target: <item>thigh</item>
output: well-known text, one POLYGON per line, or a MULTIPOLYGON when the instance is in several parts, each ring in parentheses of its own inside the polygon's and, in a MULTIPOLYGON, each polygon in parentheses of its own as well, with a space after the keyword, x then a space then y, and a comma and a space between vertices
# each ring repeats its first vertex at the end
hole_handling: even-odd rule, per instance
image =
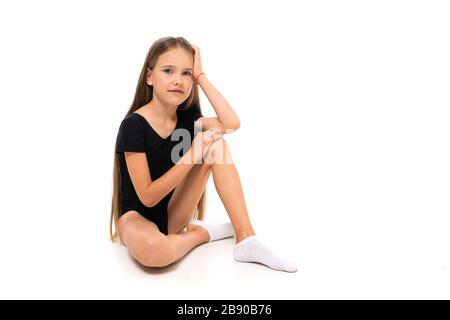
POLYGON ((147 256, 153 252, 155 254, 161 253, 154 251, 159 251, 163 252, 167 250, 170 251, 171 249, 169 241, 163 233, 161 233, 156 224, 146 219, 136 211, 130 210, 121 216, 119 220, 119 236, 123 245, 127 248, 130 254, 136 259, 141 262, 146 260, 147 256))
POLYGON ((174 191, 168 204, 168 217, 169 233, 176 233, 175 229, 182 229, 191 218, 205 188, 211 172, 211 165, 205 164, 195 164, 184 178, 177 186, 174 191))

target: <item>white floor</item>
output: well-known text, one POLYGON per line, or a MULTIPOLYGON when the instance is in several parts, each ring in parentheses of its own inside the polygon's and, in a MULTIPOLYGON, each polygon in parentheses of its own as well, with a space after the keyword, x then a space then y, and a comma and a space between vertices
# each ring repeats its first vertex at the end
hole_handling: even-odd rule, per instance
MULTIPOLYGON (((443 158, 425 176, 425 171, 413 174, 413 164, 410 168, 385 166, 386 172, 370 170, 365 171, 346 162, 348 157, 330 167, 305 157, 299 170, 291 172, 288 168, 277 168, 278 175, 272 177, 271 184, 268 188, 257 167, 245 164, 242 157, 238 165, 252 222, 259 236, 280 253, 296 260, 300 268, 297 273, 286 273, 272 270, 260 265, 235 262, 232 256, 233 238, 198 246, 178 263, 163 270, 142 269, 127 253, 125 248, 108 241, 107 229, 109 218, 110 184, 110 168, 104 168, 101 175, 94 171, 96 166, 84 176, 79 176, 76 171, 70 172, 72 184, 65 182, 64 188, 54 188, 58 181, 47 182, 47 188, 37 188, 25 202, 19 194, 12 194, 1 212, 0 247, 0 298, 49 298, 198 299, 379 299, 450 298, 450 249, 448 186, 449 172, 443 169, 448 162, 443 158), (47 190, 52 190, 53 202, 47 202, 47 190), (95 177, 90 185, 83 182, 90 177, 95 177)), ((210 178, 208 185, 206 220, 213 222, 227 221, 228 217, 210 178)))
POLYGON ((274 271, 261 265, 235 262, 232 256, 233 239, 226 239, 201 246, 195 249, 179 262, 163 270, 158 270, 143 268, 131 259, 123 247, 117 247, 111 248, 113 258, 117 264, 116 268, 119 273, 125 273, 127 281, 120 281, 123 285, 127 283, 138 290, 134 293, 129 291, 118 295, 124 297, 133 296, 143 298, 186 299, 240 299, 291 298, 295 295, 298 282, 301 278, 300 273, 294 274, 274 271), (284 287, 285 293, 281 292, 284 287))
MULTIPOLYGON (((292 232, 292 226, 286 226, 288 232, 283 232, 278 222, 273 222, 273 227, 278 231, 272 235, 269 242, 284 254, 288 253, 299 262, 300 268, 297 273, 287 273, 271 270, 261 265, 235 262, 232 256, 233 238, 206 244, 195 249, 177 263, 165 269, 155 270, 143 268, 130 257, 124 247, 109 243, 104 234, 95 233, 97 224, 82 230, 86 236, 76 241, 64 226, 59 230, 54 230, 51 236, 36 233, 28 236, 34 241, 12 242, 2 247, 0 299, 26 298, 55 299, 75 298, 86 299, 106 298, 137 299, 367 299, 450 298, 450 261, 444 234, 414 242, 388 233, 381 234, 367 229, 366 232, 356 231, 341 224, 326 223, 322 228, 312 220, 306 225, 298 227, 298 233, 292 232), (334 233, 330 227, 337 229, 334 233)), ((14 231, 6 228, 1 235, 11 235, 14 231)), ((261 233, 267 235, 267 228, 262 227, 261 233)))

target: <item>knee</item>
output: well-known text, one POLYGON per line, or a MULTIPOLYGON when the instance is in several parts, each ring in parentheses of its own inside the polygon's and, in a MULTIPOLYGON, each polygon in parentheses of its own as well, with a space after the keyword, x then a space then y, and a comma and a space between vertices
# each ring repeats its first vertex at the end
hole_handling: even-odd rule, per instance
POLYGON ((226 138, 222 138, 212 143, 211 147, 209 149, 205 158, 205 163, 210 164, 208 165, 217 164, 229 164, 233 163, 228 145, 228 144, 225 139, 226 138))
POLYGON ((195 164, 195 166, 199 166, 199 170, 202 171, 206 171, 207 175, 208 174, 212 171, 212 164, 210 163, 203 162, 199 164, 195 164))
POLYGON ((163 237, 160 239, 147 239, 142 242, 139 247, 135 256, 136 260, 141 264, 146 267, 165 267, 169 265, 174 262, 175 254, 173 249, 168 240, 163 237))

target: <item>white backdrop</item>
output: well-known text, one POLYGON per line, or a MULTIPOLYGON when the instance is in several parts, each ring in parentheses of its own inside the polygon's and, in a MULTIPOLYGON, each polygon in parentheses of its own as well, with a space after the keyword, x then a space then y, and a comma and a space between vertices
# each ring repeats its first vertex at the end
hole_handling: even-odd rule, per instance
MULTIPOLYGON (((1 125, 0 298, 345 298, 450 298, 449 202, 450 180, 450 94, 450 7, 447 1, 260 1, 203 1, 4 1, 0 3, 0 99, 1 125), (241 120, 241 129, 226 137, 240 174, 251 218, 259 235, 297 259, 300 272, 282 275, 273 271, 249 272, 203 269, 201 278, 175 270, 158 282, 158 276, 138 269, 121 250, 107 242, 114 142, 120 122, 130 104, 147 50, 154 41, 163 36, 181 36, 200 47, 204 71, 237 112, 241 120), (268 287, 279 284, 277 291, 268 287)), ((221 221, 227 216, 210 180, 207 219, 221 221)), ((205 116, 216 116, 203 93, 202 106, 205 116)), ((222 256, 201 247, 196 251, 217 260, 222 256)))

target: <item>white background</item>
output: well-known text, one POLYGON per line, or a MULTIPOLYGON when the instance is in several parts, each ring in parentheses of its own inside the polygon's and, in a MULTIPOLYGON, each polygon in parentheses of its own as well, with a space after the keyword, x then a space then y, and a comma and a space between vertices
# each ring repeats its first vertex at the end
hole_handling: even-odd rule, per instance
MULTIPOLYGON (((2 1, 0 5, 0 95, 1 117, 0 298, 127 298, 160 299, 253 298, 257 299, 450 298, 449 167, 450 110, 450 9, 447 1, 257 1, 206 1, 2 1), (124 248, 107 242, 114 144, 120 121, 128 110, 147 50, 154 41, 165 36, 181 36, 200 47, 204 71, 237 112, 241 120, 241 129, 226 137, 239 170, 250 215, 258 234, 274 247, 296 259, 301 268, 294 274, 276 272, 259 265, 237 263, 232 260, 232 239, 201 246, 167 271, 151 271, 140 268, 127 254, 124 248)), ((227 216, 210 178, 208 186, 208 221, 225 221, 227 216)), ((205 116, 216 116, 203 93, 202 106, 205 116)))

